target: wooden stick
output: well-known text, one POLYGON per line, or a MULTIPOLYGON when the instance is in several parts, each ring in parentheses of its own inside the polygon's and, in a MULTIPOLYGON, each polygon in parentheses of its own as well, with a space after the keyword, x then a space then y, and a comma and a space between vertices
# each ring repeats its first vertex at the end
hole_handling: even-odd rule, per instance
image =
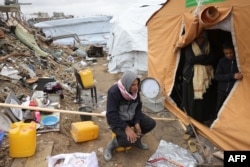
MULTIPOLYGON (((4 103, 0 103, 0 107, 6 107, 15 108, 19 108, 31 110, 35 110, 49 112, 55 112, 71 114, 85 115, 94 116, 98 116, 103 117, 107 116, 105 114, 95 113, 82 112, 76 111, 63 110, 50 108, 43 108, 39 107, 27 106, 12 104, 4 103)), ((173 121, 178 119, 172 118, 159 118, 153 117, 151 118, 156 120, 173 121)))
POLYGON ((4 56, 0 58, 0 61, 3 61, 7 59, 12 56, 30 56, 26 53, 18 53, 15 51, 11 53, 4 56))
POLYGON ((164 118, 154 117, 150 117, 155 120, 169 121, 175 121, 179 119, 175 118, 164 118))

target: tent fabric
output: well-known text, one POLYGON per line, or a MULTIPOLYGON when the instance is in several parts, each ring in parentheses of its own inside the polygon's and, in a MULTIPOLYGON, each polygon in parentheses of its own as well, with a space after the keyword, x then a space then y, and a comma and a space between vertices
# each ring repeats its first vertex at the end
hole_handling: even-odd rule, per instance
MULTIPOLYGON (((192 17, 190 17, 197 8, 193 6, 189 8, 185 7, 185 0, 181 0, 177 1, 169 1, 149 19, 147 23, 148 33, 148 76, 156 78, 164 89, 164 93, 166 97, 165 106, 188 126, 190 122, 194 124, 200 133, 206 137, 218 147, 224 150, 250 150, 250 130, 248 125, 250 118, 249 110, 250 106, 250 94, 249 96, 250 89, 249 85, 250 81, 250 67, 249 69, 250 61, 250 50, 248 46, 250 42, 250 34, 247 33, 250 26, 250 19, 248 19, 250 12, 250 0, 227 0, 222 2, 212 3, 206 5, 202 5, 202 7, 213 5, 219 9, 230 9, 230 29, 235 48, 238 66, 244 77, 241 81, 237 81, 229 96, 220 110, 217 118, 209 128, 189 117, 180 109, 178 108, 176 103, 171 99, 170 95, 173 88, 177 69, 180 58, 180 48, 176 48, 176 44, 184 37, 181 34, 182 30, 194 26, 194 29, 189 31, 184 31, 187 33, 196 33, 199 31, 199 27, 209 28, 218 25, 201 25, 200 20, 196 20, 192 17), (187 25, 195 23, 197 25, 187 25)), ((189 42, 185 41, 183 47, 189 42)), ((228 22, 228 18, 224 21, 228 22)))
MULTIPOLYGON (((191 43, 200 32, 204 29, 206 29, 212 27, 212 26, 217 24, 225 19, 230 13, 232 9, 231 7, 227 8, 219 8, 217 9, 220 14, 219 13, 219 18, 214 22, 213 23, 205 24, 202 21, 201 23, 201 18, 197 16, 198 17, 194 17, 192 13, 185 14, 183 20, 184 20, 185 28, 185 34, 181 36, 176 45, 176 47, 180 47, 181 48, 185 47, 187 44, 191 43)), ((205 7, 205 9, 207 8, 209 7, 205 7)), ((204 11, 200 11, 200 13, 202 12, 204 11)), ((178 48, 174 48, 176 49, 178 48)))
POLYGON ((136 73, 140 73, 147 72, 147 50, 148 46, 147 41, 147 33, 146 22, 151 16, 157 10, 163 6, 161 4, 166 2, 166 0, 141 0, 136 3, 126 10, 120 15, 116 17, 111 20, 112 28, 110 33, 110 37, 108 43, 109 57, 108 70, 110 73, 114 73, 123 72, 129 69, 135 71, 136 73))

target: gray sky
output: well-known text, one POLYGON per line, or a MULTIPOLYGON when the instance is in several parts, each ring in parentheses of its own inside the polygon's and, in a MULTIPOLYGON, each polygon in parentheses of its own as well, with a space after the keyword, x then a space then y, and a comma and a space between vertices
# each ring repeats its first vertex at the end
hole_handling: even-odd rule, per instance
MULTIPOLYGON (((30 13, 39 12, 47 12, 51 17, 53 12, 64 12, 65 15, 73 15, 76 17, 95 15, 116 15, 118 14, 125 9, 126 9, 131 5, 137 2, 137 0, 18 0, 19 3, 32 3, 32 5, 21 5, 21 10, 25 15, 30 13)), ((0 1, 3 5, 4 0, 0 0, 0 1)))

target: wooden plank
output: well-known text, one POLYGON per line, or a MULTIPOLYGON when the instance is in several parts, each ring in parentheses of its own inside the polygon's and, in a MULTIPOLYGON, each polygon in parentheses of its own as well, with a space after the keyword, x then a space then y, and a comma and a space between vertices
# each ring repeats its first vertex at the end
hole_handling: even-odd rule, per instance
POLYGON ((45 142, 47 143, 38 143, 37 146, 35 155, 31 156, 33 157, 25 158, 15 158, 11 166, 12 167, 46 167, 48 166, 46 159, 49 155, 50 157, 53 147, 54 142, 48 142, 50 143, 45 142))
POLYGON ((18 158, 14 159, 14 160, 11 165, 11 167, 24 167, 27 160, 27 158, 18 158))
POLYGON ((19 6, 17 5, 0 5, 0 11, 3 12, 16 12, 20 11, 19 6))
POLYGON ((212 154, 212 155, 222 160, 224 160, 224 153, 222 151, 218 151, 213 153, 212 154))
POLYGON ((46 143, 42 142, 37 144, 37 148, 36 152, 34 156, 28 158, 26 162, 25 167, 47 167, 48 165, 48 163, 46 159, 49 156, 51 156, 51 154, 53 147, 54 142, 50 142, 46 143))

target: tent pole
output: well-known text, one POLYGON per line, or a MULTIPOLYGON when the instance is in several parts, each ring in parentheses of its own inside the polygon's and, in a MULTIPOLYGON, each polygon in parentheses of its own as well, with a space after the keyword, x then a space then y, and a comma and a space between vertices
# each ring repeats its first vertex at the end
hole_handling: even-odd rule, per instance
MULTIPOLYGON (((105 114, 97 113, 82 112, 76 111, 63 110, 50 108, 45 108, 37 107, 27 106, 12 104, 4 103, 0 103, 0 107, 6 107, 15 108, 19 108, 31 110, 35 110, 47 112, 55 112, 71 114, 85 115, 94 116, 98 116, 103 117, 107 116, 105 114)), ((178 119, 176 118, 166 118, 152 117, 152 119, 166 121, 174 121, 178 119)))

